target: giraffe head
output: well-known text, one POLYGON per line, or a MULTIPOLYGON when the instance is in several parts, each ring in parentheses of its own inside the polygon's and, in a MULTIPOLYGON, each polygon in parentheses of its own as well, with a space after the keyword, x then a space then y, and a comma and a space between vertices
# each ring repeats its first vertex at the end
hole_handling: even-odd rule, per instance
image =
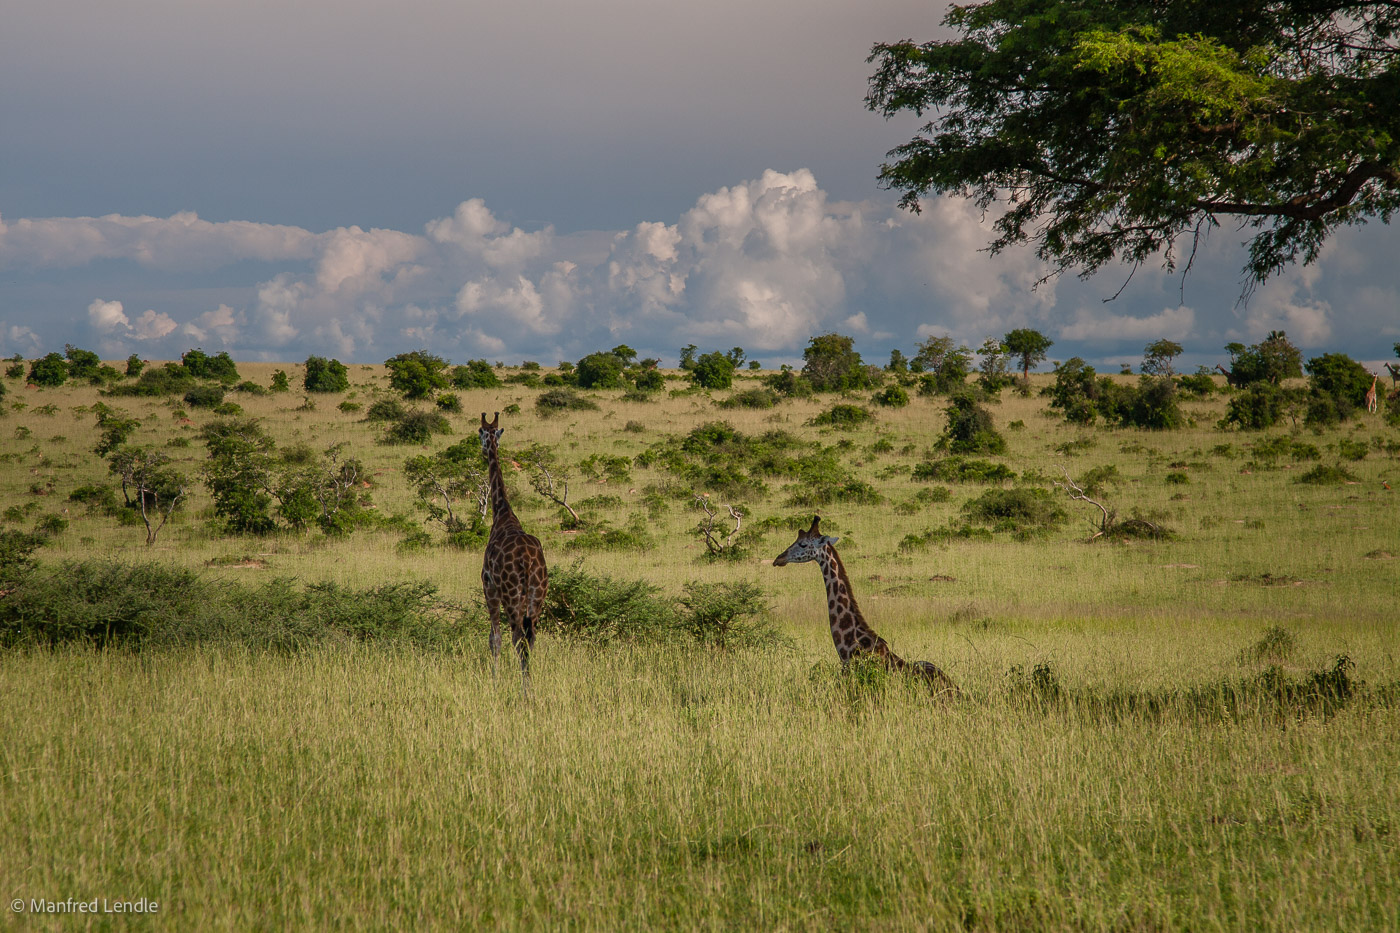
POLYGON ((815 515, 810 529, 798 531, 797 540, 773 560, 773 566, 783 566, 789 563, 808 562, 816 560, 827 545, 834 545, 840 538, 822 535, 819 529, 820 517, 815 515))
POLYGON ((481 425, 479 429, 479 435, 483 452, 489 456, 493 452, 500 437, 503 433, 503 429, 499 427, 499 412, 495 413, 493 420, 488 423, 484 412, 481 412, 481 425))

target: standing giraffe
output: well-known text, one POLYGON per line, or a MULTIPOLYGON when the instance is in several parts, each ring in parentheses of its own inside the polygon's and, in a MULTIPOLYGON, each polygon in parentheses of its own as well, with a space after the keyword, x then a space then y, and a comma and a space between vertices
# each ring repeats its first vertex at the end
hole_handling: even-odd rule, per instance
POLYGON ((529 692, 529 654, 535 639, 536 625, 545 600, 549 575, 539 539, 525 532, 507 500, 498 453, 498 441, 503 431, 499 426, 499 411, 489 424, 482 412, 479 435, 483 451, 488 461, 492 525, 484 556, 482 575, 484 594, 491 621, 490 643, 494 674, 497 670, 501 644, 501 612, 503 607, 511 628, 513 643, 520 658, 523 690, 529 692))
POLYGON ((822 571, 827 593, 831 633, 843 670, 847 670, 852 657, 873 656, 881 659, 887 668, 910 673, 921 677, 928 683, 931 694, 959 694, 958 689, 949 677, 932 663, 924 661, 908 662, 896 655, 884 640, 866 622, 855 600, 847 574, 833 545, 840 539, 820 534, 818 515, 808 531, 799 530, 797 540, 773 561, 774 566, 784 566, 790 563, 817 561, 822 571))
POLYGON ((1378 374, 1373 373, 1373 381, 1371 387, 1366 391, 1365 400, 1367 411, 1372 414, 1376 413, 1378 405, 1377 400, 1377 386, 1378 374))

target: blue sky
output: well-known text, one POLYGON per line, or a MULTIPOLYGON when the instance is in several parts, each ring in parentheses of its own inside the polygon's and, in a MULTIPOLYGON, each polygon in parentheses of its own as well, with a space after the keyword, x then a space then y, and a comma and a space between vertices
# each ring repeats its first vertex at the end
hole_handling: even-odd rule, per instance
POLYGON ((1288 271, 1239 305, 1242 234, 1227 225, 1214 231, 1189 280, 1142 269, 1115 302, 1123 270, 1031 288, 1045 271, 1026 250, 988 256, 986 220, 958 199, 934 201, 918 216, 899 211, 874 181, 884 153, 914 132, 915 119, 885 121, 863 109, 868 52, 874 41, 936 37, 942 6, 896 0, 848 3, 777 0, 668 5, 632 0, 490 4, 428 0, 261 2, 165 0, 15 0, 0 38, 0 355, 35 355, 74 342, 113 357, 173 358, 192 345, 246 359, 298 360, 313 352, 366 363, 423 346, 449 358, 554 362, 623 343, 673 364, 680 346, 742 347, 767 364, 796 359, 812 334, 847 332, 872 362, 928 336, 948 333, 972 346, 1015 327, 1035 327, 1054 339, 1053 359, 1079 355, 1102 366, 1139 362, 1144 344, 1164 336, 1186 345, 1185 365, 1224 361, 1223 344, 1283 329, 1307 351, 1341 350, 1368 362, 1389 359, 1400 334, 1400 235, 1377 222, 1337 234, 1315 266, 1288 271))

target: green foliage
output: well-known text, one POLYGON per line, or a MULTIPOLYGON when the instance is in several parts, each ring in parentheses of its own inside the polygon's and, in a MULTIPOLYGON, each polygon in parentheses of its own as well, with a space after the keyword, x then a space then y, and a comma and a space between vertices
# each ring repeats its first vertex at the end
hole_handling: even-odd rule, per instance
POLYGON ((602 647, 619 642, 641 642, 665 639, 675 629, 678 616, 674 602, 662 596, 658 587, 640 580, 626 581, 590 574, 582 568, 581 561, 568 566, 552 566, 546 600, 538 625, 541 632, 602 647))
POLYGON ((1199 398, 1207 398, 1215 392, 1216 385, 1211 375, 1204 370, 1195 374, 1179 376, 1176 381, 1178 388, 1183 392, 1199 398))
POLYGON ((100 382, 99 369, 102 364, 99 356, 94 352, 82 349, 70 344, 65 344, 65 351, 69 377, 76 380, 85 379, 100 382))
POLYGON ((426 398, 438 390, 446 388, 448 384, 445 372, 447 361, 422 349, 396 355, 385 361, 390 377, 390 386, 406 398, 413 399, 426 398))
POLYGON ((1285 379, 1299 377, 1303 374, 1301 353, 1286 336, 1284 331, 1271 331, 1264 341, 1248 347, 1236 342, 1225 346, 1231 357, 1231 365, 1227 374, 1227 381, 1232 387, 1243 388, 1262 382, 1277 385, 1285 379))
POLYGON ((1028 379, 1029 372, 1040 362, 1044 361, 1053 342, 1038 331, 1032 329, 1020 328, 1008 332, 1002 339, 1001 343, 1009 355, 1020 360, 1020 365, 1023 376, 1023 381, 1028 379))
POLYGON ((973 354, 967 347, 957 345, 950 336, 928 338, 918 345, 916 354, 910 361, 911 372, 926 374, 921 381, 921 394, 950 394, 963 388, 970 370, 973 354))
POLYGON ((809 423, 815 426, 830 426, 847 430, 853 429, 875 419, 870 410, 858 405, 848 404, 837 404, 813 417, 809 423))
POLYGON ((665 387, 665 379, 662 373, 654 367, 645 367, 629 371, 628 376, 631 380, 636 391, 642 393, 660 392, 665 387))
POLYGON ((1310 378, 1310 396, 1306 420, 1309 425, 1330 425, 1349 419, 1364 403, 1365 396, 1372 384, 1372 376, 1362 365, 1344 353, 1329 353, 1309 360, 1305 366, 1310 378))
POLYGON ((272 497, 270 487, 274 442, 264 432, 256 420, 228 419, 209 423, 200 432, 210 453, 203 471, 205 482, 214 501, 214 513, 222 520, 224 531, 235 534, 267 534, 276 527, 271 514, 272 497))
MULTIPOLYGON (((853 348, 853 338, 833 333, 812 337, 803 354, 805 363, 801 374, 815 391, 846 391, 871 388, 878 384, 878 368, 865 366, 859 354, 853 348)), ((772 385, 779 391, 784 391, 776 385, 772 385)))
POLYGON ((1046 390, 1051 397, 1051 407, 1061 409, 1070 423, 1089 425, 1100 417, 1112 424, 1158 430, 1178 428, 1185 424, 1185 417, 1180 409, 1175 383, 1170 377, 1143 375, 1136 386, 1124 386, 1109 377, 1096 377, 1095 370, 1080 358, 1074 357, 1056 367, 1056 381, 1046 390))
POLYGON ((728 389, 732 384, 736 364, 734 360, 722 353, 714 352, 701 355, 690 372, 690 378, 696 385, 708 389, 728 389))
POLYGON ((985 340, 976 353, 980 358, 978 366, 978 383, 982 390, 990 395, 994 395, 1015 381, 1008 371, 1010 352, 1002 341, 991 336, 985 340))
POLYGON ((137 354, 133 353, 126 360, 125 376, 132 378, 139 377, 146 365, 145 361, 140 358, 137 354))
POLYGON ((997 484, 1015 479, 1016 474, 1004 464, 958 456, 954 456, 935 461, 920 463, 913 468, 912 478, 917 481, 970 482, 974 483, 997 484))
POLYGON ((369 422, 388 422, 399 421, 408 413, 408 409, 398 399, 381 399, 372 403, 367 411, 365 420, 369 422))
POLYGON ((1320 464, 1296 478, 1297 483, 1313 485, 1338 485, 1356 481, 1356 476, 1344 467, 1339 465, 1335 466, 1320 464))
POLYGON ((139 516, 146 529, 146 545, 154 544, 159 532, 186 500, 189 489, 189 482, 185 474, 172 466, 169 456, 159 451, 142 447, 121 447, 112 451, 108 457, 110 472, 119 476, 126 507, 139 516))
POLYGON ((126 412, 116 409, 112 409, 98 403, 100 407, 94 406, 96 413, 96 424, 99 431, 99 440, 93 451, 99 456, 105 458, 113 451, 125 444, 135 430, 141 424, 138 420, 126 417, 126 412))
POLYGON ((189 370, 179 364, 167 363, 160 367, 145 368, 135 382, 111 387, 105 393, 110 396, 153 397, 182 394, 195 386, 196 380, 189 370))
POLYGON ((1063 523, 1067 518, 1067 513, 1047 490, 1041 488, 1015 487, 1007 489, 991 489, 964 505, 962 511, 970 520, 990 527, 993 532, 1010 532, 1022 538, 1047 533, 1063 523))
POLYGON ((406 412, 396 421, 391 424, 383 440, 387 444, 415 444, 420 445, 429 443, 435 434, 451 434, 451 425, 447 418, 438 412, 414 409, 406 412))
POLYGON ((28 382, 43 387, 55 387, 63 385, 67 380, 69 376, 68 366, 62 355, 56 352, 52 352, 31 363, 28 375, 28 382))
POLYGON ((790 398, 804 398, 812 396, 814 392, 812 384, 801 374, 786 366, 778 372, 763 378, 764 385, 781 394, 790 398))
POLYGON ((1169 377, 1174 375, 1172 361, 1184 351, 1181 344, 1165 339, 1159 339, 1148 344, 1144 350, 1144 357, 1141 370, 1143 374, 1154 376, 1164 376, 1169 377))
POLYGON ((654 548, 656 543, 649 525, 644 516, 638 514, 632 516, 625 527, 619 528, 604 520, 591 521, 570 540, 566 546, 569 550, 588 551, 596 550, 617 551, 645 551, 654 548))
POLYGON ((885 407, 900 408, 908 405, 910 400, 907 391, 901 386, 895 384, 889 386, 872 396, 872 402, 885 407))
POLYGON ((597 404, 569 388, 556 388, 545 391, 536 400, 535 406, 538 413, 543 416, 547 416, 568 411, 589 410, 598 410, 597 404))
POLYGON ((1393 91, 1396 14, 1386 5, 1284 4, 1261 13, 1233 4, 1090 4, 990 0, 951 7, 943 22, 952 37, 920 44, 909 40, 875 45, 867 105, 888 117, 907 111, 934 115, 915 138, 892 151, 879 176, 885 185, 903 191, 901 204, 914 209, 930 194, 958 194, 984 207, 1007 204, 996 217, 992 252, 1029 241, 1043 261, 1087 275, 1113 262, 1140 263, 1160 254, 1168 270, 1178 261, 1172 245, 1216 224, 1220 215, 1241 217, 1254 231, 1244 276, 1258 283, 1298 259, 1311 263, 1333 229, 1400 208, 1394 121, 1374 104, 1393 91))
POLYGON ((622 360, 610 352, 599 352, 590 354, 579 361, 577 368, 577 384, 582 389, 611 389, 622 388, 624 383, 623 377, 624 365, 622 360))
POLYGON ((303 387, 308 392, 326 393, 343 392, 349 389, 348 368, 338 360, 311 355, 304 362, 305 372, 303 387))
POLYGON ((765 388, 754 388, 737 392, 725 399, 714 403, 719 407, 725 409, 770 409, 776 406, 782 398, 775 391, 765 388))
POLYGON ((1276 425, 1289 406, 1298 404, 1301 400, 1301 394, 1299 390, 1282 387, 1266 381, 1257 381, 1249 384, 1247 388, 1230 399, 1224 417, 1221 422, 1222 426, 1234 425, 1247 430, 1261 430, 1276 425))
POLYGON ((449 413, 459 413, 464 409, 460 399, 456 394, 448 393, 442 393, 435 400, 435 406, 441 411, 449 413))
POLYGON ((1006 449, 1006 441, 995 428, 991 414, 986 408, 980 405, 970 393, 964 392, 952 396, 945 411, 948 421, 939 443, 954 453, 978 453, 1002 454, 1006 449))
POLYGON ((456 366, 451 370, 450 379, 452 386, 461 389, 486 388, 493 388, 501 386, 502 382, 492 367, 483 359, 469 360, 466 364, 456 366))
POLYGON ((289 379, 288 375, 284 370, 278 369, 272 375, 270 387, 270 391, 274 393, 289 392, 289 379))
POLYGON ((193 408, 215 408, 223 403, 225 391, 221 385, 211 384, 193 386, 183 397, 186 404, 193 408))
POLYGON ((329 446, 321 455, 314 454, 307 448, 292 459, 284 452, 283 460, 290 466, 281 472, 272 491, 278 502, 278 513, 293 529, 302 530, 314 521, 327 535, 341 535, 351 533, 362 517, 361 507, 365 504, 360 490, 367 472, 359 459, 345 456, 347 441, 329 446))
POLYGON ((748 581, 729 583, 703 583, 694 581, 685 584, 679 603, 683 610, 678 626, 698 644, 723 651, 781 648, 790 646, 790 642, 773 624, 764 592, 758 584, 748 581))
POLYGON ((199 349, 192 349, 182 355, 181 366, 195 379, 208 379, 230 384, 238 382, 240 378, 236 366, 227 351, 223 351, 213 356, 209 356, 199 349))

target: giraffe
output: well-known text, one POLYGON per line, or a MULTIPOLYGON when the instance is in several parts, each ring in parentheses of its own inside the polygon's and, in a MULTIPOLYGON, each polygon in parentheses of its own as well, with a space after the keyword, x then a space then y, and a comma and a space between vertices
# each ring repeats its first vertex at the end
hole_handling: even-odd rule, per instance
POLYGON ((819 529, 820 518, 816 515, 809 530, 799 530, 796 541, 773 561, 773 566, 784 566, 790 563, 815 561, 819 563, 825 581, 832 638, 844 671, 848 669, 852 657, 873 656, 882 659, 886 667, 921 677, 927 682, 931 693, 936 696, 944 694, 959 695, 959 690, 950 678, 936 666, 927 661, 907 662, 893 652, 883 638, 876 633, 865 620, 855 600, 847 574, 834 546, 839 539, 822 535, 819 529))
POLYGON ((1378 404, 1377 399, 1377 386, 1378 374, 1373 373, 1373 381, 1365 396, 1365 400, 1367 411, 1372 414, 1376 413, 1378 404))
POLYGON ((479 433, 482 448, 488 462, 490 503, 492 508, 492 525, 484 555, 482 574, 483 589, 491 623, 490 643, 493 673, 497 672, 501 643, 501 613, 503 608, 511 628, 513 643, 520 659, 522 674, 522 690, 529 695, 529 654, 534 644, 536 625, 546 597, 548 574, 542 546, 538 539, 524 531, 507 500, 498 453, 498 441, 503 431, 499 426, 499 411, 489 424, 483 411, 479 433))

